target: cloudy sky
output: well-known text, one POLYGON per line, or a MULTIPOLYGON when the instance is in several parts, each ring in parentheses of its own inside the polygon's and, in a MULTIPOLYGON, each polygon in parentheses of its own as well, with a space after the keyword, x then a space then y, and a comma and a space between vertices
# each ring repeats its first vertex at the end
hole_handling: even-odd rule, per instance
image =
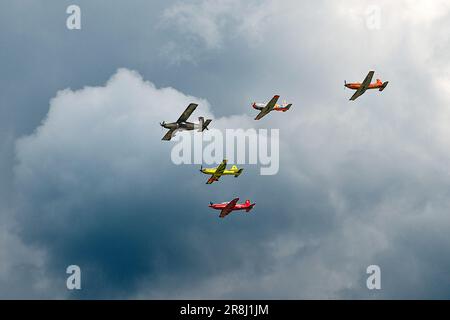
POLYGON ((450 5, 448 1, 287 1, 239 1, 235 0, 189 1, 3 1, 0 15, 0 298, 345 298, 450 298, 450 68, 449 53, 450 5), (237 179, 225 178, 209 187, 195 165, 175 165, 170 157, 173 144, 160 141, 163 133, 157 122, 175 120, 190 101, 200 103, 195 115, 210 116, 214 128, 280 128, 280 169, 277 175, 260 176, 258 165, 244 165, 244 173, 237 179), (343 81, 361 81, 370 69, 390 85, 383 93, 369 92, 354 102, 347 101, 353 92, 343 87, 343 81), (225 202, 237 196, 258 203, 251 215, 232 215, 222 220, 207 207, 209 201, 225 202), (269 100, 275 93, 294 104, 289 113, 273 113, 256 124, 251 102, 269 100), (78 264, 82 271, 82 291, 69 291, 66 287, 66 266, 78 264), (66 8, 72 3, 81 6, 82 30, 66 29, 66 8), (381 267, 381 290, 366 289, 366 267, 374 264, 381 267))

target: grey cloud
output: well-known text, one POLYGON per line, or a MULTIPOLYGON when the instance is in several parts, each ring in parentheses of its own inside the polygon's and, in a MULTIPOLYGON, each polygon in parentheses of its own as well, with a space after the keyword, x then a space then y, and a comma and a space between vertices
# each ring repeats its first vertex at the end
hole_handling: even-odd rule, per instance
MULTIPOLYGON (((166 4, 135 2, 124 8, 81 3, 86 18, 83 33, 76 34, 52 27, 64 21, 64 4, 34 7, 33 16, 20 29, 11 17, 0 20, 8 31, 1 39, 16 50, 0 53, 2 65, 11 77, 1 77, 2 89, 9 92, 2 101, 3 110, 14 110, 1 127, 12 134, 8 149, 19 135, 30 134, 46 115, 50 98, 60 89, 102 84, 120 65, 135 69, 158 87, 170 86, 177 89, 155 89, 123 70, 126 81, 74 92, 63 91, 53 101, 44 126, 17 143, 16 189, 5 183, 5 192, 16 193, 14 205, 20 238, 14 238, 15 245, 37 246, 47 254, 38 268, 57 283, 51 293, 63 295, 68 293, 59 287, 60 270, 76 259, 86 271, 86 290, 77 297, 322 298, 385 298, 418 297, 449 298, 444 274, 448 268, 448 191, 448 88, 445 32, 448 28, 448 6, 445 1, 408 3, 377 2, 382 11, 381 30, 372 32, 365 27, 365 9, 371 2, 353 1, 344 5, 330 1, 310 4, 295 1, 258 3, 251 12, 230 10, 224 1, 214 8, 200 1, 186 10, 180 2, 166 4), (215 123, 220 126, 238 122, 246 126, 254 111, 248 107, 255 100, 265 100, 275 93, 295 103, 293 109, 284 114, 273 114, 256 126, 281 128, 281 171, 276 177, 260 177, 254 167, 246 168, 245 176, 206 189, 194 166, 176 167, 167 162, 171 147, 161 144, 157 122, 172 117, 168 107, 181 108, 196 96, 204 107, 221 119, 215 123), (237 195, 257 201, 254 216, 225 220, 221 225, 205 205, 209 200, 222 201, 237 195), (351 91, 342 89, 343 80, 359 80, 372 68, 391 84, 381 95, 371 91, 352 104, 347 101, 351 91), (371 263, 382 266, 382 291, 370 293, 365 287, 365 268, 371 263), (33 23, 40 12, 49 17, 37 29, 33 23), (188 29, 182 21, 197 19, 188 29), (28 84, 27 96, 22 94, 22 83, 28 84), (168 187, 167 180, 185 182, 168 187), (96 95, 105 96, 101 101, 90 100, 96 95), (20 35, 30 40, 18 43, 20 35), (15 71, 5 68, 21 64, 15 71), (202 20, 212 29, 203 28, 202 20)), ((3 167, 11 167, 13 151, 9 149, 3 167)), ((23 7, 13 4, 12 11, 23 14, 23 7)), ((12 172, 1 173, 12 179, 12 172)))

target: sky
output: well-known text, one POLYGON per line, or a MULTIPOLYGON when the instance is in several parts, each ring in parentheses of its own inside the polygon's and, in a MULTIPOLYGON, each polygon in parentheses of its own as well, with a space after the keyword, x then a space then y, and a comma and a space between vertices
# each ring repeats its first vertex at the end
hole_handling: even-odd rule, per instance
POLYGON ((449 51, 450 4, 446 1, 280 1, 138 1, 3 1, 0 7, 0 298, 90 299, 450 299, 450 169, 450 104, 449 51), (238 179, 225 177, 212 185, 205 185, 206 177, 198 172, 199 165, 175 165, 170 158, 174 142, 160 141, 164 133, 158 122, 175 120, 191 101, 200 104, 191 119, 201 115, 213 119, 210 128, 279 129, 279 173, 260 176, 260 165, 240 164, 245 170, 238 179), (347 101, 353 92, 343 87, 344 81, 362 81, 369 70, 390 85, 381 93, 372 90, 353 102, 347 101), (233 214, 222 220, 207 204, 228 201, 236 197, 257 202, 252 214, 233 214), (251 103, 267 101, 276 93, 294 105, 287 113, 274 112, 257 122, 251 103), (66 289, 66 267, 78 264, 82 273, 82 290, 66 289), (67 8, 74 3, 81 8, 81 30, 66 29, 67 8), (366 268, 377 264, 381 271, 381 290, 368 290, 366 268))

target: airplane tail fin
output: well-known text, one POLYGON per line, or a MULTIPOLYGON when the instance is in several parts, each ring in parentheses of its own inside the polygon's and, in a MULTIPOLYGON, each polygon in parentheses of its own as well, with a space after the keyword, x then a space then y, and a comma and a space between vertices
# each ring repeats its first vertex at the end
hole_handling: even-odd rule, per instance
MULTIPOLYGON (((239 169, 235 174, 234 177, 238 177, 243 171, 243 168, 239 169)), ((236 168, 237 170, 237 167, 236 168)))
POLYGON ((198 132, 202 132, 204 127, 204 117, 199 117, 198 120, 199 120, 198 131, 198 132))
POLYGON ((387 81, 383 83, 379 90, 380 92, 384 90, 388 84, 390 82, 387 81))

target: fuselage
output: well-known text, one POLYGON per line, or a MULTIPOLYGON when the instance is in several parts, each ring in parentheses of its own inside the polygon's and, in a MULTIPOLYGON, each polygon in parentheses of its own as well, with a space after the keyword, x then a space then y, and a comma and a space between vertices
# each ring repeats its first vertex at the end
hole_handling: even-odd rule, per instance
POLYGON ((199 124, 195 124, 190 122, 183 122, 179 123, 175 122, 171 123, 164 123, 164 122, 160 125, 163 127, 170 130, 171 129, 180 131, 183 130, 195 130, 200 128, 199 124))
MULTIPOLYGON (((232 168, 228 170, 226 168, 223 172, 222 175, 234 175, 240 170, 235 166, 232 167, 232 168)), ((217 169, 218 168, 202 168, 201 171, 202 173, 207 174, 214 175, 217 169)))
MULTIPOLYGON (((251 208, 254 204, 252 205, 250 202, 250 200, 246 200, 245 203, 239 204, 238 202, 232 209, 232 211, 243 210, 247 210, 251 208)), ((225 208, 228 204, 230 202, 225 202, 223 203, 216 203, 218 204, 211 203, 209 206, 209 207, 217 210, 221 210, 225 208)))
MULTIPOLYGON (((367 89, 378 89, 382 88, 383 84, 383 82, 379 79, 377 79, 375 83, 370 83, 367 89)), ((345 83, 345 85, 344 86, 350 89, 357 90, 361 87, 361 83, 345 83)))
MULTIPOLYGON (((282 111, 284 112, 290 109, 286 107, 290 104, 284 103, 282 104, 275 104, 274 108, 272 109, 275 111, 282 111)), ((257 110, 261 110, 268 104, 266 103, 258 103, 254 102, 252 105, 253 108, 257 110)))

